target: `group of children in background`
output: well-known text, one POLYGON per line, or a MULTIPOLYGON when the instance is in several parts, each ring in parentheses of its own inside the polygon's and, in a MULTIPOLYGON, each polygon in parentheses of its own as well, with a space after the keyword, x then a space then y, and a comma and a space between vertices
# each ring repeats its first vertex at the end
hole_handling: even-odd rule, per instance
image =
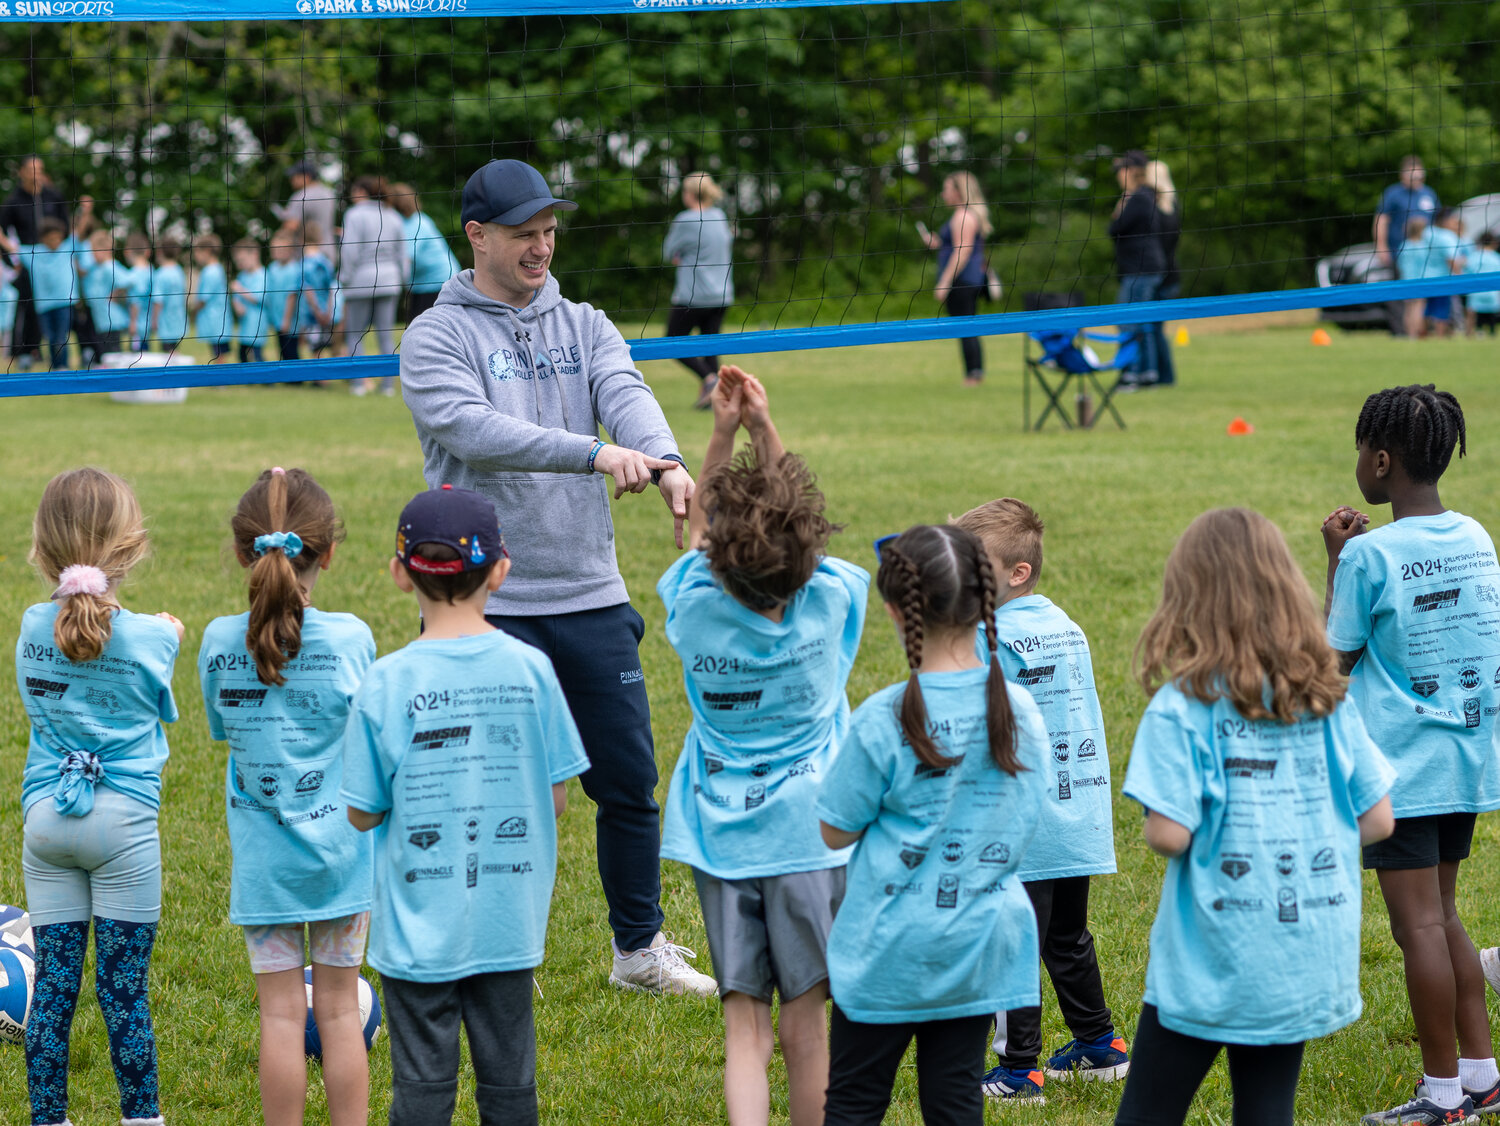
MULTIPOLYGON (((1358 417, 1356 481, 1368 504, 1392 504, 1393 523, 1366 533, 1368 516, 1342 505, 1322 525, 1329 556, 1327 625, 1276 525, 1245 508, 1209 511, 1190 524, 1167 560, 1161 602, 1139 638, 1134 669, 1147 697, 1122 791, 1146 809, 1145 842, 1168 858, 1133 1049, 1117 1034, 1087 920, 1090 879, 1115 871, 1108 749, 1084 631, 1041 593, 1043 522, 1010 497, 876 541, 876 586, 910 672, 851 711, 845 688, 863 635, 870 574, 826 553, 833 526, 807 464, 784 450, 758 379, 726 365, 712 394, 713 432, 689 515, 691 547, 658 582, 692 715, 666 804, 662 854, 692 867, 724 1007, 726 1105, 731 1126, 768 1122, 773 1038, 782 1044, 793 1126, 878 1124, 912 1039, 924 1122, 980 1126, 986 1096, 1038 1106, 1048 1080, 1127 1080, 1116 1123, 1180 1123, 1220 1049, 1228 1050, 1236 1120, 1291 1126, 1304 1045, 1359 1018, 1361 866, 1376 870, 1404 962, 1425 1074, 1411 1101, 1365 1117, 1366 1126, 1457 1124, 1500 1108, 1480 959, 1455 911, 1455 888, 1478 813, 1500 808, 1500 671, 1477 666, 1500 601, 1500 567, 1484 529, 1441 505, 1435 484, 1466 437, 1454 397, 1415 385, 1372 394, 1358 417), (1039 958, 1051 976, 1072 1040, 1041 1063, 1039 958), (991 1027, 998 1065, 984 1069, 991 1027)), ((344 534, 329 496, 303 471, 274 468, 254 481, 231 521, 235 556, 248 573, 250 610, 207 626, 197 662, 212 735, 229 743, 225 790, 232 854, 230 920, 243 928, 261 1007, 261 1091, 267 1123, 300 1123, 305 1095, 303 958, 309 943, 329 1109, 335 1126, 365 1121, 369 1081, 355 991, 368 928, 370 964, 381 973, 393 1063, 391 1123, 447 1123, 453 1114, 462 1025, 470 1043, 482 1122, 536 1122, 532 972, 542 959, 566 781, 589 767, 549 661, 484 620, 485 600, 510 571, 493 504, 448 486, 417 495, 399 518, 391 576, 422 610, 422 636, 381 660, 362 621, 313 607, 314 586, 344 534)), ((54 478, 37 513, 32 559, 56 591, 25 614, 17 672, 32 727, 25 779, 25 875, 39 963, 26 1041, 34 1124, 65 1123, 68 1032, 92 916, 104 1008, 127 1126, 161 1123, 145 977, 161 901, 156 817, 181 622, 121 609, 117 589, 147 549, 140 510, 124 481, 90 468, 54 478)))
MULTIPOLYGON (((1444 207, 1436 212, 1430 224, 1423 215, 1409 217, 1395 263, 1398 278, 1405 280, 1500 272, 1500 236, 1488 229, 1476 241, 1467 237, 1458 210, 1444 207)), ((1405 335, 1414 339, 1429 335, 1450 336, 1460 329, 1471 337, 1484 330, 1493 336, 1500 322, 1500 290, 1474 292, 1461 297, 1441 296, 1407 299, 1404 305, 1405 335)))

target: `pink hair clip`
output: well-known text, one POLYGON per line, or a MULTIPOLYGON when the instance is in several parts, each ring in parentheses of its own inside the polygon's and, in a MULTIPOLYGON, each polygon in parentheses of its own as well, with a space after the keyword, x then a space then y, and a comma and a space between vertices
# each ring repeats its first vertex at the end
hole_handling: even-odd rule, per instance
POLYGON ((284 476, 286 472, 284 468, 279 466, 271 468, 271 473, 274 475, 284 476))
POLYGON ((61 572, 57 588, 51 597, 55 600, 82 594, 87 594, 100 597, 108 593, 109 581, 103 570, 93 566, 75 564, 67 567, 61 572))

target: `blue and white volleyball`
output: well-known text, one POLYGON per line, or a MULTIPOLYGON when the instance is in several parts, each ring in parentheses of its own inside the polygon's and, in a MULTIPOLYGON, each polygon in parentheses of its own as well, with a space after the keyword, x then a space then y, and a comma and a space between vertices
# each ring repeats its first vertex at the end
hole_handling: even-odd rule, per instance
POLYGON ((34 941, 31 923, 28 912, 19 907, 0 905, 0 943, 20 948, 34 959, 34 941))
POLYGON ((0 1041, 19 1044, 24 1042, 24 1030, 33 993, 35 970, 34 960, 27 947, 24 951, 18 941, 0 941, 0 1041))
MULTIPOLYGON (((380 1003, 370 982, 361 976, 358 980, 359 1013, 364 1042, 368 1052, 379 1038, 382 1024, 380 1003)), ((310 1058, 322 1060, 322 1046, 314 1015, 313 1000, 312 967, 308 966, 304 969, 307 1003, 307 1012, 305 1030, 305 1054, 310 1058)))

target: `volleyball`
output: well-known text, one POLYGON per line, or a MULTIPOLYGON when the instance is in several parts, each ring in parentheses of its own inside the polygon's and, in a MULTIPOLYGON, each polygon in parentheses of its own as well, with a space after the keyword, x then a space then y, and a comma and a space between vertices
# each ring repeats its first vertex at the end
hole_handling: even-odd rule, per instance
MULTIPOLYGON (((379 1037, 382 1024, 380 1003, 370 982, 362 976, 358 980, 359 1005, 362 1033, 367 1051, 371 1049, 379 1037)), ((307 1013, 305 1029, 305 1053, 309 1058, 321 1060, 322 1056, 321 1040, 313 1010, 313 993, 312 966, 307 966, 304 970, 307 1004, 307 1013)))

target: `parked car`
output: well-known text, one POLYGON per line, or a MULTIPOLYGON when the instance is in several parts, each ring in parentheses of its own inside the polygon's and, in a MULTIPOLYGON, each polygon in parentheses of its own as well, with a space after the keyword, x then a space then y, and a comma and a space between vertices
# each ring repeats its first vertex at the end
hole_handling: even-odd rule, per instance
MULTIPOLYGON (((1346 248, 1319 260, 1316 266, 1317 285, 1321 288, 1395 280, 1395 269, 1379 261, 1374 243, 1361 243, 1346 248)), ((1398 300, 1364 304, 1344 305, 1319 309, 1319 320, 1333 323, 1345 329, 1383 329, 1400 334, 1403 326, 1403 303, 1398 300)))
POLYGON ((1476 240, 1487 231, 1500 235, 1500 193, 1492 193, 1484 195, 1477 196, 1463 202, 1457 207, 1467 239, 1476 240))

